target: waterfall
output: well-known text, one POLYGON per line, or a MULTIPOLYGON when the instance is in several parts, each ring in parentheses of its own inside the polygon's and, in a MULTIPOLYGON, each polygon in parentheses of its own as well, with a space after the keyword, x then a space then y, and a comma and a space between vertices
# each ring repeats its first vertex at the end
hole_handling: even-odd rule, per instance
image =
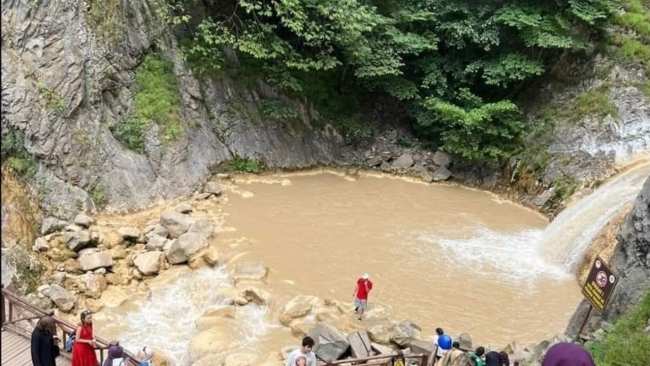
POLYGON ((571 205, 559 214, 546 228, 538 230, 523 230, 513 233, 506 233, 493 230, 478 223, 469 238, 449 238, 418 233, 417 240, 428 245, 424 247, 442 249, 436 255, 442 255, 471 271, 495 278, 499 281, 510 283, 532 283, 540 277, 564 280, 575 277, 575 269, 582 259, 585 252, 598 234, 611 219, 626 205, 634 201, 650 173, 650 161, 624 171, 598 188, 592 193, 571 205))
POLYGON ((598 234, 623 206, 634 201, 645 181, 650 175, 650 163, 646 163, 623 172, 598 188, 592 193, 567 208, 558 215, 544 231, 541 244, 539 247, 541 256, 550 263, 558 264, 568 272, 573 272, 591 243, 598 234))

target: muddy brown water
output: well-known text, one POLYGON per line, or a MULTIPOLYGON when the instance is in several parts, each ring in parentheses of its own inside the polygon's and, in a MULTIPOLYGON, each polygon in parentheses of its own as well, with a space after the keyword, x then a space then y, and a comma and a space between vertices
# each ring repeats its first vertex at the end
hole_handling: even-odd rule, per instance
MULTIPOLYGON (((287 300, 298 294, 307 294, 351 303, 356 279, 367 272, 374 283, 368 306, 387 312, 393 320, 409 319, 423 327, 423 337, 428 340, 437 326, 454 335, 468 331, 477 345, 503 346, 514 340, 524 344, 535 342, 562 331, 581 297, 577 281, 537 255, 536 243, 548 220, 535 212, 486 192, 450 185, 431 185, 396 177, 368 175, 355 180, 330 171, 255 177, 236 177, 233 183, 224 185, 225 197, 222 204, 203 208, 208 214, 221 217, 224 226, 214 241, 222 248, 236 254, 233 264, 245 261, 264 261, 270 268, 269 284, 265 288, 273 297, 271 308, 252 308, 234 320, 240 342, 233 349, 255 349, 261 361, 284 346, 300 342, 277 322, 278 311, 287 300)), ((185 272, 151 281, 152 297, 125 304, 119 308, 107 308, 95 318, 108 338, 124 339, 123 344, 145 344, 167 350, 179 364, 187 362, 187 346, 194 333, 193 324, 210 302, 218 305, 219 299, 209 298, 215 284, 229 281, 226 268, 185 272)), ((143 223, 157 215, 158 209, 129 220, 143 223)))

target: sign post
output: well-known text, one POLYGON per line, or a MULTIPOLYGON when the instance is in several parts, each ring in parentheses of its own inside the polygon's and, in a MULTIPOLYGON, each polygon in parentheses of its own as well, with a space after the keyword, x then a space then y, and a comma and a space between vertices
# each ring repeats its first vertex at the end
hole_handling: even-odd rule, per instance
POLYGON ((602 314, 607 305, 611 295, 617 283, 618 278, 603 260, 597 256, 592 265, 588 276, 585 283, 582 288, 582 295, 590 302, 590 306, 585 318, 577 334, 581 334, 587 322, 593 308, 600 314, 602 314))

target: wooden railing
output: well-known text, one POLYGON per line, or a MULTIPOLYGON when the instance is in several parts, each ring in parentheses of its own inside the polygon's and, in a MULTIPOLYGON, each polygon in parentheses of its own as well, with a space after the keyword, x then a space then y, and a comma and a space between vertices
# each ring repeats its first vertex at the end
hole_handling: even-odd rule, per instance
MULTIPOLYGON (((53 312, 47 312, 36 307, 20 297, 5 289, 3 284, 1 289, 0 310, 0 314, 3 331, 9 331, 29 339, 39 319, 45 316, 51 316, 55 319, 58 330, 57 334, 62 341, 60 345, 62 349, 61 356, 70 358, 71 354, 66 353, 64 349, 69 333, 76 331, 76 326, 66 321, 55 316, 53 312)), ((106 340, 96 336, 96 350, 100 364, 103 364, 109 344, 106 340)), ((136 366, 140 364, 136 356, 124 349, 124 356, 129 366, 136 366)))

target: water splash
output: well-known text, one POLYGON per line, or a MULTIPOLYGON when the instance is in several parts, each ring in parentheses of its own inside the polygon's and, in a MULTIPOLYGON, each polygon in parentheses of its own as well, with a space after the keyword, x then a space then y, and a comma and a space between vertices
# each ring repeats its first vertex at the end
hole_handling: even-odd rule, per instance
MULTIPOLYGON (((228 305, 228 300, 217 290, 224 287, 233 287, 233 282, 226 270, 222 266, 214 269, 205 267, 180 276, 164 286, 152 289, 151 297, 136 310, 117 317, 116 322, 128 328, 122 331, 121 343, 127 345, 130 350, 135 352, 145 346, 162 350, 175 365, 189 365, 191 361, 188 352, 189 341, 197 334, 195 322, 207 311, 220 308, 228 305)), ((232 344, 228 351, 251 346, 265 335, 269 327, 267 319, 268 307, 250 305, 239 309, 241 316, 237 315, 238 342, 232 344)))
POLYGON ((585 252, 598 234, 622 207, 634 201, 643 184, 650 174, 650 164, 644 164, 624 172, 560 213, 544 230, 525 230, 510 234, 495 231, 482 226, 473 229, 472 235, 468 238, 454 239, 426 234, 419 234, 416 240, 428 244, 423 247, 442 249, 439 254, 456 263, 474 272, 484 275, 491 275, 499 281, 509 283, 531 283, 541 277, 559 280, 564 280, 574 276, 575 269, 582 259, 585 252))
POLYGON ((600 187, 592 193, 561 212, 544 231, 539 253, 547 262, 561 265, 568 273, 573 273, 576 267, 582 259, 585 252, 594 239, 607 223, 620 211, 622 207, 634 201, 641 189, 643 184, 650 174, 650 164, 646 163, 624 172, 600 187))
POLYGON ((550 265, 541 258, 537 253, 543 234, 543 230, 525 230, 511 234, 494 231, 484 227, 480 227, 475 229, 470 238, 462 239, 454 239, 435 237, 423 234, 418 236, 418 241, 439 247, 447 260, 455 262, 476 273, 489 276, 497 281, 505 283, 529 283, 542 276, 565 281, 569 276, 564 269, 556 265, 550 265))

